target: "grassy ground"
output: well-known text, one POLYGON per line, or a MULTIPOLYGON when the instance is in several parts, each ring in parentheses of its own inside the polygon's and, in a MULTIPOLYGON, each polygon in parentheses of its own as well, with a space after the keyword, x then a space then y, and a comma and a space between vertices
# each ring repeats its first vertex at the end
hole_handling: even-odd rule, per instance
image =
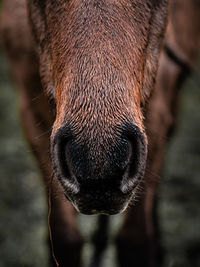
MULTIPOLYGON (((0 169, 0 267, 47 267, 46 222, 46 206, 44 194, 39 177, 40 176, 30 151, 24 140, 19 123, 17 107, 17 96, 14 84, 12 83, 8 74, 8 67, 5 58, 0 53, 0 169)), ((199 209, 200 197, 200 90, 193 80, 189 80, 183 90, 181 105, 181 110, 178 122, 177 129, 173 138, 170 142, 166 155, 165 166, 161 180, 159 214, 161 226, 163 245, 166 252, 166 257, 164 267, 200 267, 200 209, 199 209)), ((79 216, 79 222, 84 236, 88 240, 96 220, 96 216, 79 216)), ((116 267, 116 263, 111 263, 114 251, 112 242, 104 258, 103 267, 116 267)), ((85 259, 90 253, 90 243, 88 242, 84 249, 85 259)), ((115 225, 116 230, 120 220, 118 216, 113 216, 112 220, 115 225)))

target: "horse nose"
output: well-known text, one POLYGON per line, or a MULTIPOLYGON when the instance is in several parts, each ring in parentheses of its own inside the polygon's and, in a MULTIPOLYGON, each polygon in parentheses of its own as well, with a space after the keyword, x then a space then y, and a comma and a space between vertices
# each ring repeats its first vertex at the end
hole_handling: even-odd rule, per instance
POLYGON ((98 137, 92 142, 88 136, 86 136, 84 141, 81 141, 73 132, 70 127, 66 125, 59 129, 54 137, 53 152, 53 159, 57 175, 66 190, 69 190, 74 193, 82 192, 96 192, 96 194, 103 192, 111 192, 119 190, 124 193, 127 193, 133 190, 143 175, 146 161, 146 148, 144 136, 138 127, 132 123, 118 128, 118 134, 114 136, 112 141, 108 142, 108 140, 100 144, 98 137))

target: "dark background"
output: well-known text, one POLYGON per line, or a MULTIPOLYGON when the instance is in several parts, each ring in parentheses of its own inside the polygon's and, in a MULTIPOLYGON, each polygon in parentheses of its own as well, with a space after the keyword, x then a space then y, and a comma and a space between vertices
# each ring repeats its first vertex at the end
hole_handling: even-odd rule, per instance
MULTIPOLYGON (((8 63, 0 48, 0 267, 47 267, 47 244, 46 240, 47 230, 47 210, 44 193, 37 165, 25 140, 20 125, 18 113, 18 97, 15 86, 10 77, 8 63)), ((159 218, 161 226, 162 241, 165 252, 165 262, 164 267, 200 267, 200 145, 200 82, 200 75, 188 79, 182 90, 180 102, 180 110, 176 130, 167 147, 164 169, 160 179, 159 208, 159 218)), ((80 215, 78 221, 82 232, 88 242, 84 248, 84 262, 88 259, 91 252, 91 246, 89 242, 90 233, 95 224, 96 216, 88 216, 80 215)), ((108 252, 106 252, 102 266, 107 267, 117 267, 112 259, 115 252, 111 239, 108 252)), ((113 226, 115 233, 121 221, 120 216, 111 216, 113 226)))

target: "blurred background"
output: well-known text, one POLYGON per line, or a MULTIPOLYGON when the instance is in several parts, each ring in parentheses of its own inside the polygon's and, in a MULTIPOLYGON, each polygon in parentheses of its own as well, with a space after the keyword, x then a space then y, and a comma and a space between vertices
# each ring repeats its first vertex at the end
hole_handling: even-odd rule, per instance
MULTIPOLYGON (((47 267, 48 254, 47 245, 47 210, 44 192, 37 165, 23 135, 18 116, 18 97, 15 86, 9 74, 9 65, 0 47, 0 267, 47 267)), ((161 228, 162 244, 165 251, 165 260, 164 267, 200 267, 200 85, 194 77, 189 77, 182 90, 180 109, 175 132, 166 149, 165 163, 160 180, 159 205, 159 217, 161 228)), ((80 215, 78 220, 82 233, 86 240, 83 254, 83 259, 86 263, 91 252, 90 236, 95 224, 97 217, 80 215)), ((116 267, 113 257, 115 250, 110 238, 109 247, 104 256, 102 267, 116 267)), ((111 216, 113 233, 116 232, 121 222, 121 216, 111 216)))

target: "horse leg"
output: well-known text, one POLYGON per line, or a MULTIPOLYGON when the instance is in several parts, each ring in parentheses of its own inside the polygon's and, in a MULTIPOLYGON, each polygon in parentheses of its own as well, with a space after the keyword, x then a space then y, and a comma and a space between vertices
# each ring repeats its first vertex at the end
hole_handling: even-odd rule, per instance
POLYGON ((181 86, 188 74, 193 71, 192 67, 199 49, 200 37, 199 31, 200 23, 199 15, 200 5, 199 1, 191 0, 172 0, 170 3, 170 18, 166 36, 165 45, 172 50, 161 53, 160 64, 158 72, 156 86, 147 108, 146 115, 146 123, 147 135, 149 139, 149 149, 147 166, 147 170, 144 179, 147 188, 145 194, 135 206, 130 208, 127 212, 122 226, 117 237, 117 249, 119 262, 121 267, 128 267, 132 266, 149 267, 161 266, 161 261, 159 245, 158 223, 156 213, 156 198, 157 186, 156 177, 160 172, 162 165, 164 150, 165 150, 166 138, 173 130, 177 113, 179 93, 181 86), (179 24, 175 23, 179 20, 179 24))
POLYGON ((156 262, 159 256, 159 263, 160 261, 160 256, 157 255, 158 251, 158 246, 157 242, 158 240, 158 236, 157 228, 154 228, 156 221, 155 206, 156 200, 156 196, 154 190, 148 189, 144 198, 144 195, 135 206, 129 208, 125 215, 124 221, 122 226, 118 234, 116 239, 117 251, 118 262, 120 267, 130 267, 134 266, 141 267, 153 267, 157 266, 155 260, 156 262))
MULTIPOLYGON (((50 239, 52 243, 52 249, 54 257, 61 267, 76 267, 80 266, 80 254, 83 241, 77 228, 76 223, 75 212, 71 204, 65 200, 62 191, 57 181, 52 178, 53 171, 52 170, 49 155, 50 138, 51 128, 54 117, 49 105, 47 98, 43 92, 38 72, 37 60, 33 53, 24 53, 22 58, 15 63, 10 56, 11 69, 14 80, 16 81, 19 93, 20 110, 21 120, 26 137, 39 164, 40 169, 41 169, 47 195, 47 200, 49 204, 49 219, 50 239)), ((55 265, 54 260, 53 263, 55 265)))
POLYGON ((159 74, 157 86, 147 108, 146 127, 149 140, 149 148, 146 173, 143 182, 145 185, 146 191, 136 204, 132 207, 130 207, 125 216, 124 222, 117 238, 117 246, 119 262, 121 267, 137 266, 138 267, 153 267, 161 265, 161 251, 159 245, 159 235, 157 217, 156 212, 158 177, 162 167, 163 158, 167 136, 174 124, 175 115, 176 113, 173 105, 177 103, 179 90, 178 92, 177 87, 178 81, 184 81, 180 78, 182 74, 181 69, 168 59, 164 53, 161 57, 161 65, 162 69, 159 74), (162 74, 168 79, 168 82, 163 84, 162 74), (171 72, 174 67, 173 75, 171 72))
POLYGON ((150 267, 161 266, 161 251, 159 245, 159 235, 157 217, 156 213, 157 193, 157 177, 161 170, 166 142, 166 137, 171 133, 175 123, 175 119, 177 112, 179 89, 188 74, 185 69, 178 65, 165 55, 162 53, 160 64, 160 70, 158 75, 157 86, 148 107, 146 125, 147 132, 149 139, 149 149, 146 174, 145 173, 144 182, 146 187, 146 191, 138 203, 127 211, 122 227, 117 237, 117 246, 119 263, 121 267, 137 266, 138 267, 150 267))
MULTIPOLYGON (((55 191, 50 197, 49 202, 50 200, 49 211, 49 221, 50 245, 51 250, 53 259, 53 266, 68 267, 66 266, 72 267, 76 267, 80 266, 80 258, 81 250, 83 243, 82 238, 76 226, 75 213, 74 209, 70 203, 65 201, 62 196, 54 195, 55 191)), ((56 186, 54 183, 53 190, 55 190, 56 186)), ((59 192, 56 190, 56 195, 59 192)))

